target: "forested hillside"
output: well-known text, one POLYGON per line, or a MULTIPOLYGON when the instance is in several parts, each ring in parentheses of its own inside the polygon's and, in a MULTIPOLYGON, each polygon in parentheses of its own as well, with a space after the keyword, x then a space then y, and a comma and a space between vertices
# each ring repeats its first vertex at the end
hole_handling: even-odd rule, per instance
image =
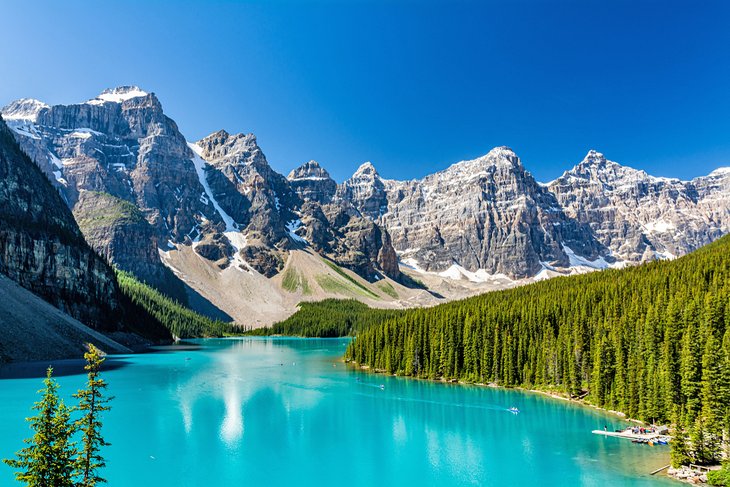
POLYGON ((685 426, 692 446, 690 452, 683 434, 677 434, 674 451, 679 456, 690 454, 695 461, 706 462, 719 458, 722 437, 730 423, 730 235, 693 253, 671 262, 657 262, 622 270, 613 270, 572 277, 558 278, 519 288, 484 295, 431 308, 404 311, 360 332, 347 349, 346 358, 382 371, 426 378, 440 378, 557 390, 576 396, 588 392, 587 400, 599 406, 624 412, 630 417, 659 422, 671 421, 685 426))
POLYGON ((326 299, 318 302, 302 302, 297 312, 285 320, 274 324, 273 326, 251 330, 248 334, 255 335, 284 335, 308 337, 340 337, 352 334, 360 330, 374 325, 396 315, 397 311, 393 310, 372 309, 360 302, 355 300, 326 299))
POLYGON ((121 271, 117 271, 117 277, 119 285, 126 302, 126 308, 131 322, 148 320, 151 318, 158 321, 176 337, 181 338, 208 337, 218 337, 234 333, 236 331, 232 324, 208 318, 193 311, 134 278, 131 274, 121 271))

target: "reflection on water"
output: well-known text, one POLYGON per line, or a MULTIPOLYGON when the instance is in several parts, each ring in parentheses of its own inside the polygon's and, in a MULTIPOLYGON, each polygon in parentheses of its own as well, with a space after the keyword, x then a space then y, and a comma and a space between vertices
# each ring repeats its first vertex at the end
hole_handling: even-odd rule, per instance
MULTIPOLYGON (((346 367, 339 361, 348 340, 248 339, 201 340, 199 349, 121 357, 127 366, 106 371, 115 400, 105 422, 107 439, 114 445, 108 449, 107 475, 112 486, 136 485, 141 472, 149 485, 183 487, 227 483, 255 485, 459 485, 658 485, 664 480, 646 474, 667 463, 668 451, 590 435, 599 426, 620 427, 620 421, 597 412, 536 395, 496 389, 432 383, 363 373, 346 367), (517 416, 506 411, 513 404, 523 412, 517 416)), ((0 456, 6 457, 19 448, 27 430, 23 422, 39 384, 38 379, 1 380, 0 456)), ((63 391, 70 394, 84 382, 80 374, 60 378, 63 391)), ((9 469, 0 470, 0 486, 13 479, 9 469)))

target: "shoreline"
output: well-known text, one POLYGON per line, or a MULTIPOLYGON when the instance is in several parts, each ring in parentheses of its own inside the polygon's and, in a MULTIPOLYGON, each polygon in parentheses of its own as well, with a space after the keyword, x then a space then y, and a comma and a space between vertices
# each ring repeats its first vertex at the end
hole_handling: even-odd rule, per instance
POLYGON ((534 393, 570 403, 575 404, 619 417, 625 421, 643 425, 650 424, 634 418, 628 418, 626 414, 619 411, 603 408, 595 405, 581 398, 571 398, 558 392, 527 388, 520 386, 507 387, 494 383, 470 382, 454 379, 449 379, 441 378, 433 379, 395 374, 390 374, 383 370, 379 369, 374 369, 367 365, 363 365, 344 359, 340 359, 346 365, 376 374, 400 377, 412 380, 418 380, 438 383, 485 387, 506 390, 516 390, 527 393, 534 393))

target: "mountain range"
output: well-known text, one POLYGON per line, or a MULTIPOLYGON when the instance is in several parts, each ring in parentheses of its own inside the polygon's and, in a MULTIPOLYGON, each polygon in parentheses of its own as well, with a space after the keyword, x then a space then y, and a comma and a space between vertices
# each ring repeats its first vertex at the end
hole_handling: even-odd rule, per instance
POLYGON ((0 112, 19 145, 58 191, 58 201, 46 204, 68 206, 86 242, 109 263, 132 274, 200 312, 251 326, 265 325, 291 314, 300 301, 333 296, 352 297, 381 308, 418 306, 545 278, 680 256, 714 240, 730 231, 730 167, 690 181, 656 177, 611 161, 595 150, 557 179, 546 184, 536 181, 511 149, 501 146, 474 160, 460 162, 420 180, 402 181, 383 179, 371 163, 362 164, 350 179, 338 184, 316 161, 306 162, 286 176, 273 171, 253 134, 230 134, 223 129, 195 142, 188 140, 165 113, 157 96, 130 85, 108 90, 83 103, 50 106, 28 98, 12 102, 0 112))

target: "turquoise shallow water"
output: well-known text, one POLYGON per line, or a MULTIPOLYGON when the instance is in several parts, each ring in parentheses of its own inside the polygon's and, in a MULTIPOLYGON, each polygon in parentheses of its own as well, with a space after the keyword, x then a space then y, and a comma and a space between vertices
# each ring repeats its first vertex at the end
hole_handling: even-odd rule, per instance
MULTIPOLYGON (((541 485, 634 486, 675 484, 664 477, 650 477, 647 473, 668 463, 668 448, 634 445, 627 441, 591 435, 590 431, 607 425, 611 429, 624 425, 618 419, 590 409, 535 394, 473 386, 450 385, 368 374, 351 369, 339 361, 348 340, 248 339, 198 340, 199 349, 111 358, 105 375, 115 399, 105 421, 105 437, 113 445, 106 450, 108 465, 105 474, 111 486, 143 486, 170 487, 222 485, 278 486, 541 485), (523 411, 517 416, 506 410, 513 404, 523 411)), ((0 458, 12 455, 29 433, 23 420, 42 382, 24 367, 0 370, 0 458)), ((57 368, 63 393, 69 395, 84 383, 77 364, 60 363, 57 368)), ((13 485, 12 469, 0 464, 0 486, 13 485)))

